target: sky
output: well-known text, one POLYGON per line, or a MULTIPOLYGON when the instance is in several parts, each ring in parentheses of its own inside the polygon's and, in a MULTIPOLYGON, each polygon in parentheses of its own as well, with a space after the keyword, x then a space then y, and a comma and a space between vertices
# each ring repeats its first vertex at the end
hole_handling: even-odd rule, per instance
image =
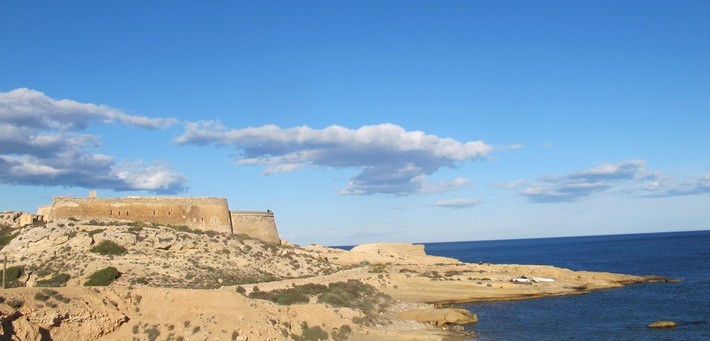
POLYGON ((349 245, 368 242, 425 242, 505 239, 676 231, 710 230, 710 2, 706 1, 169 1, 108 1, 36 2, 11 0, 0 2, 0 210, 36 211, 37 206, 50 204, 54 196, 86 196, 95 189, 100 197, 171 195, 226 197, 232 210, 273 210, 281 238, 300 244, 349 245))

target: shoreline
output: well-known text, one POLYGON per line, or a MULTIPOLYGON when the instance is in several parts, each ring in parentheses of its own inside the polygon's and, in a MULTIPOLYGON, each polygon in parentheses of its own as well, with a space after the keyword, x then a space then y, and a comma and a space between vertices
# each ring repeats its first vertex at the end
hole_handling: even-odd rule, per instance
POLYGON ((269 245, 256 240, 188 233, 161 226, 144 227, 113 225, 107 229, 80 222, 59 222, 17 230, 18 235, 2 250, 8 254, 9 266, 24 266, 28 271, 18 275, 19 287, 0 292, 0 315, 2 336, 14 335, 20 339, 37 339, 49 334, 53 339, 120 340, 138 338, 179 340, 184 339, 282 340, 317 335, 334 340, 392 339, 397 340, 439 340, 472 336, 462 325, 478 322, 476 314, 452 306, 463 303, 521 300, 588 293, 592 291, 639 283, 675 281, 661 276, 637 276, 603 272, 576 271, 546 265, 472 264, 451 258, 427 255, 423 245, 400 243, 376 243, 357 246, 348 251, 317 245, 302 247, 293 244, 269 245), (115 282, 103 287, 86 287, 82 285, 89 274, 108 265, 115 266, 122 275, 115 282), (125 254, 113 256, 95 255, 90 250, 100 240, 112 240, 126 246, 125 254), (48 270, 66 272, 68 281, 54 288, 35 288, 48 270), (523 275, 547 279, 536 283, 517 284, 510 281, 523 275), (42 267, 57 263, 60 270, 42 267))

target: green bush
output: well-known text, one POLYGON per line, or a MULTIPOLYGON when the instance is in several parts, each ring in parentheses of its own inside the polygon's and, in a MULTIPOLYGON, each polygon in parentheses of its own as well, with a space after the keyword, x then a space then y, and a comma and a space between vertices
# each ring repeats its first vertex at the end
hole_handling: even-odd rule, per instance
POLYGON ((338 292, 329 292, 321 294, 318 298, 318 303, 323 303, 331 305, 337 307, 343 307, 348 306, 349 302, 353 297, 346 292, 340 291, 338 292))
POLYGON ((386 271, 386 264, 373 264, 370 269, 369 272, 372 273, 381 273, 386 271))
POLYGON ((8 267, 6 273, 2 273, 5 277, 6 285, 7 288, 10 288, 22 286, 20 282, 19 283, 19 278, 23 275, 24 271, 23 266, 11 266, 13 267, 8 267))
POLYGON ((305 341, 309 341, 328 340, 328 333, 319 326, 309 327, 307 323, 303 321, 302 326, 303 331, 302 336, 294 338, 297 340, 300 341, 302 340, 305 341))
POLYGON ((103 255, 121 255, 126 253, 126 248, 115 243, 115 242, 108 240, 102 240, 99 244, 90 249, 91 252, 97 253, 103 255))
POLYGON ((41 280, 36 282, 34 286, 41 287, 62 287, 66 286, 66 284, 71 277, 69 274, 64 273, 60 273, 60 274, 55 275, 49 279, 41 280))
POLYGON ((16 309, 20 308, 23 304, 24 302, 20 300, 15 299, 11 299, 6 302, 7 305, 11 307, 16 309))
POLYGON ((12 234, 13 230, 11 227, 2 225, 1 227, 0 225, 0 249, 2 248, 18 235, 18 233, 13 233, 12 234))
POLYGON ((331 332, 331 336, 334 341, 344 341, 348 339, 348 335, 352 332, 352 329, 350 325, 343 325, 337 330, 333 330, 335 331, 331 332))
POLYGON ((51 297, 39 292, 37 292, 34 297, 36 299, 34 300, 42 301, 46 301, 51 297))
POLYGON ((84 286, 107 286, 111 284, 114 280, 119 278, 121 274, 115 267, 107 267, 92 274, 89 278, 84 284, 84 286))
POLYGON ((308 296, 302 294, 286 291, 277 293, 273 296, 272 301, 278 304, 283 305, 289 305, 299 303, 308 303, 309 301, 308 296))

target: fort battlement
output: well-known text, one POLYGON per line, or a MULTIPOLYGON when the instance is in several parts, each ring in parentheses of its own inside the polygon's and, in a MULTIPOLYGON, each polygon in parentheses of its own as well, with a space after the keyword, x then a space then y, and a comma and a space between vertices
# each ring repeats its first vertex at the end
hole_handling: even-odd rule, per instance
POLYGON ((130 196, 118 198, 97 198, 93 192, 89 198, 61 197, 55 197, 51 208, 43 207, 39 209, 45 212, 48 221, 70 217, 101 220, 111 219, 116 220, 127 220, 150 223, 177 225, 184 225, 190 228, 205 231, 214 231, 227 234, 237 234, 242 233, 256 239, 271 243, 280 243, 272 211, 236 211, 230 212, 226 198, 204 197, 148 197, 130 196))

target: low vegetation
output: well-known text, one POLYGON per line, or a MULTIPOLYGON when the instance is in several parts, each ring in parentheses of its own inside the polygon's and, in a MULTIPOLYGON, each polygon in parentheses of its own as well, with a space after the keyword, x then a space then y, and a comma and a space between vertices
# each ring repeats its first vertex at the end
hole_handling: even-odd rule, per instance
POLYGON ((25 286, 19 280, 24 273, 24 268, 21 266, 11 266, 13 267, 8 267, 6 272, 2 271, 4 278, 5 276, 6 287, 11 288, 25 286))
POLYGON ((379 263, 381 264, 375 264, 371 265, 369 272, 372 273, 381 273, 386 272, 386 270, 387 264, 383 264, 379 263))
POLYGON ((0 249, 1 249, 17 236, 17 233, 12 233, 15 231, 9 226, 0 224, 0 249))
POLYGON ((302 335, 298 336, 296 335, 291 335, 294 340, 299 341, 309 341, 328 340, 328 333, 319 326, 315 326, 311 327, 308 326, 307 322, 303 322, 301 325, 302 331, 302 335))
POLYGON ((126 247, 121 246, 114 242, 109 240, 102 240, 99 244, 91 248, 90 251, 96 253, 103 255, 122 255, 126 253, 126 247))
POLYGON ((115 280, 119 278, 121 274, 115 267, 108 267, 95 272, 89 278, 84 284, 84 286, 107 286, 111 284, 115 280))
POLYGON ((359 321, 360 324, 373 325, 385 321, 379 316, 384 311, 391 301, 390 297, 380 292, 370 285, 365 284, 358 280, 351 279, 346 282, 342 282, 330 283, 328 286, 320 284, 308 284, 297 286, 290 288, 271 291, 260 291, 258 287, 254 287, 252 292, 249 295, 250 298, 268 300, 281 305, 301 304, 310 302, 311 297, 315 296, 318 303, 329 305, 335 307, 346 307, 361 310, 366 316, 359 321))
POLYGON ((67 282, 72 277, 68 274, 64 273, 60 273, 55 275, 48 279, 40 280, 35 283, 35 286, 40 287, 62 287, 66 286, 67 282))

